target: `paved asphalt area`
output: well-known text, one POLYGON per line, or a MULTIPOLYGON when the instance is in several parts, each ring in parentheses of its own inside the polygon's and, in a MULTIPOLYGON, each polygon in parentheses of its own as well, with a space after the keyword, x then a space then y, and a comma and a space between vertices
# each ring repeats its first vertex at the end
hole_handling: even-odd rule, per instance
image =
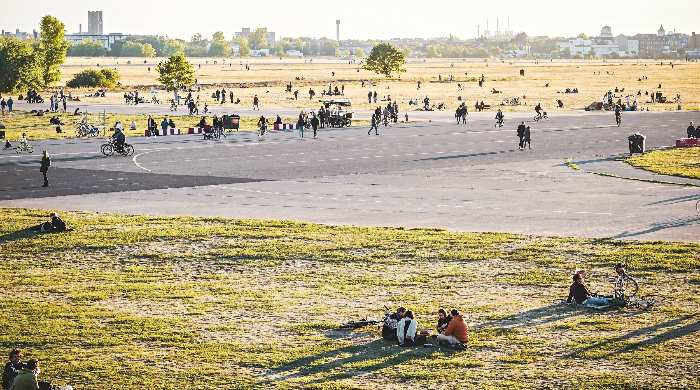
POLYGON ((563 162, 568 158, 581 163, 605 159, 627 152, 627 136, 638 130, 647 136, 647 147, 668 146, 684 134, 689 120, 700 122, 700 112, 671 112, 667 113, 625 113, 622 128, 616 127, 612 113, 576 113, 556 116, 538 123, 532 122, 532 150, 518 151, 515 129, 519 122, 518 115, 507 114, 505 128, 494 128, 492 114, 473 115, 467 125, 456 125, 444 112, 433 121, 380 128, 380 136, 366 134, 368 129, 322 130, 315 140, 308 131, 301 140, 296 132, 271 132, 262 139, 251 133, 230 134, 225 141, 203 141, 200 136, 179 136, 127 139, 137 150, 133 157, 102 157, 99 151, 101 140, 48 141, 35 144, 36 155, 19 157, 8 152, 0 152, 0 207, 22 207, 119 212, 134 214, 220 216, 303 220, 320 223, 383 226, 438 227, 463 231, 492 231, 534 234, 652 240, 699 241, 700 219, 694 207, 700 196, 699 187, 651 183, 592 175, 568 168, 563 162), (52 155, 51 188, 41 188, 42 180, 38 169, 39 151, 46 147, 52 155))

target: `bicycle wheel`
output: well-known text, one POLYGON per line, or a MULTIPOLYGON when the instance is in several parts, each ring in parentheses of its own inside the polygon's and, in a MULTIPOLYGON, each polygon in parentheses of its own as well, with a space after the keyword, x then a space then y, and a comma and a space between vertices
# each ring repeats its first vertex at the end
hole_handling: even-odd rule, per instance
POLYGON ((103 155, 108 157, 112 155, 114 153, 114 149, 112 145, 110 144, 105 144, 101 146, 101 151, 103 155))
POLYGON ((123 155, 127 157, 132 156, 134 153, 134 148, 132 145, 126 144, 124 147, 123 151, 123 155))
POLYGON ((625 294, 628 300, 629 299, 634 298, 638 292, 639 288, 637 281, 631 277, 627 276, 624 283, 624 288, 625 294))

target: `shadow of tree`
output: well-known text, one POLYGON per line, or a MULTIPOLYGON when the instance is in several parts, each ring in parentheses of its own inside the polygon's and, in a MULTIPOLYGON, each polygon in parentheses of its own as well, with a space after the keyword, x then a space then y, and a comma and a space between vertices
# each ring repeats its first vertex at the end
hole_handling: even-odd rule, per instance
POLYGON ((664 329, 664 333, 656 334, 648 338, 609 352, 600 358, 606 358, 616 354, 635 351, 641 348, 662 343, 675 338, 683 337, 696 332, 700 331, 700 320, 688 324, 684 324, 687 320, 696 318, 697 314, 690 314, 661 323, 635 330, 621 336, 604 340, 576 350, 565 356, 568 358, 575 358, 579 357, 584 353, 604 348, 609 345, 621 342, 638 337, 649 336, 664 329))
POLYGON ((495 320, 474 326, 475 330, 495 327, 504 328, 531 327, 545 324, 582 315, 587 312, 563 303, 550 304, 552 305, 521 312, 503 319, 495 320))
POLYGON ((654 223, 650 225, 647 229, 634 232, 629 232, 627 231, 619 234, 612 238, 616 239, 627 238, 648 234, 663 230, 686 226, 697 225, 700 221, 700 217, 689 217, 687 218, 679 218, 675 219, 665 222, 654 223))

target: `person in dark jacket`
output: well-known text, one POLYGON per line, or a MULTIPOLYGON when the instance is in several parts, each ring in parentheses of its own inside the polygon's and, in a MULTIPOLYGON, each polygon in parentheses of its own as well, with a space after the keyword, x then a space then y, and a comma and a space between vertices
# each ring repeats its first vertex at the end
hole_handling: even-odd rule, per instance
POLYGON ((526 126, 523 136, 523 149, 525 149, 525 145, 527 145, 528 149, 531 149, 531 130, 530 126, 526 126))
POLYGON ((570 287, 570 291, 567 299, 567 303, 571 303, 573 298, 577 304, 596 307, 610 305, 610 299, 598 296, 588 290, 588 288, 583 281, 583 272, 578 272, 572 277, 573 283, 570 287))
POLYGON ((687 138, 698 138, 698 132, 694 126, 694 122, 691 121, 689 126, 687 129, 687 138))
POLYGON ((312 117, 310 121, 313 131, 313 138, 317 138, 317 131, 319 127, 320 123, 319 119, 318 118, 315 113, 312 112, 312 117))
POLYGON ((37 360, 30 359, 23 367, 15 378, 12 385, 10 389, 13 390, 39 390, 38 376, 40 372, 37 360))
POLYGON ((398 323, 404 316, 407 310, 403 307, 399 307, 395 313, 390 314, 385 317, 382 329, 382 336, 385 340, 392 341, 397 341, 397 329, 398 323))
POLYGON ((45 150, 44 149, 41 161, 40 171, 43 175, 44 181, 43 187, 48 187, 49 185, 47 174, 50 166, 51 166, 51 160, 49 155, 47 151, 45 150))
POLYGON ((6 364, 2 376, 2 390, 9 390, 13 383, 15 378, 19 373, 23 366, 21 359, 21 351, 15 349, 10 352, 9 356, 9 360, 6 364))
POLYGON ((442 308, 438 310, 438 315, 437 330, 438 334, 443 333, 447 328, 452 318, 452 317, 447 314, 446 310, 442 308))
POLYGON ((526 127, 523 121, 517 128, 517 135, 519 139, 519 150, 523 150, 524 148, 524 138, 526 130, 526 127))

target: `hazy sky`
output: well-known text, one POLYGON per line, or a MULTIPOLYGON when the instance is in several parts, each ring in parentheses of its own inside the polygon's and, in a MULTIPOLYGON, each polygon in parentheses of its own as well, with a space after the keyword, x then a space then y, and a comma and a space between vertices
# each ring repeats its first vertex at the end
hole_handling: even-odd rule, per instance
POLYGON ((464 38, 476 37, 478 24, 484 31, 488 17, 491 31, 496 29, 496 16, 500 19, 501 30, 505 29, 509 17, 512 31, 524 31, 529 35, 572 36, 582 32, 596 36, 604 24, 612 26, 614 34, 654 33, 662 23, 667 30, 689 33, 693 31, 700 32, 700 0, 639 0, 621 1, 599 0, 508 0, 482 1, 483 5, 475 6, 476 1, 426 0, 327 0, 253 0, 197 0, 193 1, 165 0, 31 0, 28 4, 15 0, 6 0, 0 10, 0 28, 13 31, 17 28, 27 32, 37 27, 40 17, 49 14, 59 17, 66 25, 69 32, 77 32, 80 22, 87 31, 87 10, 104 10, 104 32, 165 35, 178 38, 190 38, 196 31, 210 37, 214 31, 223 31, 229 38, 242 27, 267 27, 281 36, 335 37, 335 19, 341 19, 341 39, 355 38, 436 37, 452 34, 464 38))

